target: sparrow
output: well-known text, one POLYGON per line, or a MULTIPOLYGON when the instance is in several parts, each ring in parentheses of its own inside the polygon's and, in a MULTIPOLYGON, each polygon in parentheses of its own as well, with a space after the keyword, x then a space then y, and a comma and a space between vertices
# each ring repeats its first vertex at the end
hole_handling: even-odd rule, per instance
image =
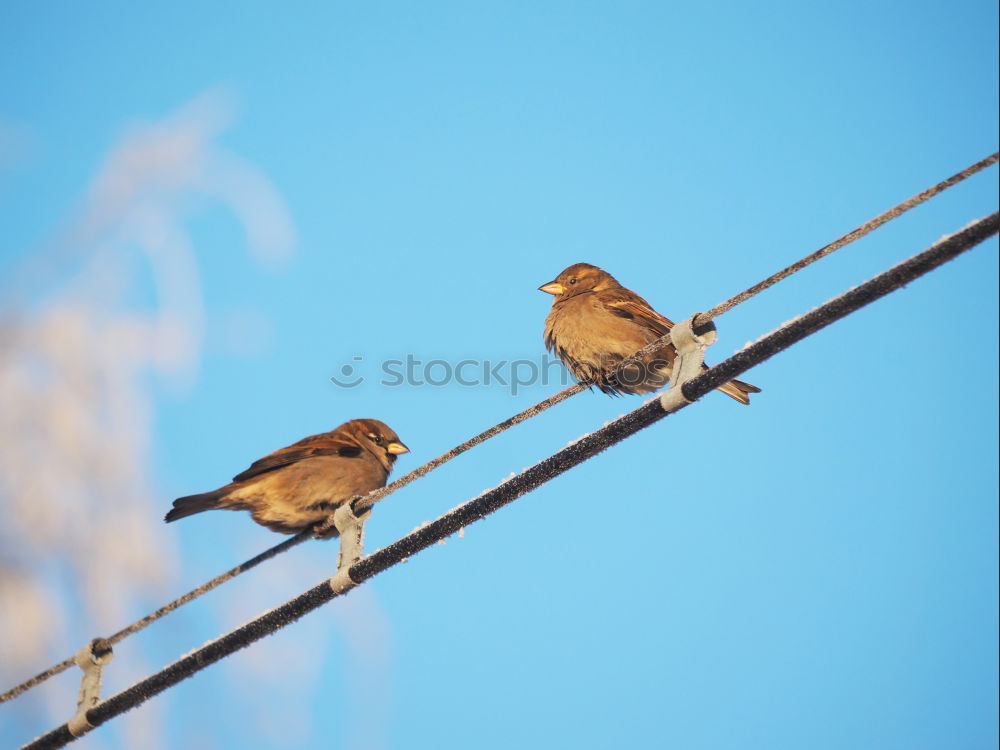
MULTIPOLYGON (((300 532, 327 518, 342 502, 384 486, 397 456, 410 451, 394 431, 381 421, 370 419, 356 419, 347 422, 332 431, 310 436, 257 460, 247 469, 234 477, 231 483, 213 491, 177 498, 164 520, 169 522, 208 510, 249 510, 254 521, 276 532, 291 534, 300 532)), ((338 531, 333 527, 325 538, 336 536, 338 531)))
MULTIPOLYGON (((553 305, 545 321, 544 338, 547 349, 554 352, 580 383, 594 385, 609 395, 649 393, 662 387, 669 380, 677 350, 668 341, 661 349, 637 363, 621 368, 620 363, 640 349, 668 333, 674 323, 653 309, 647 301, 622 285, 610 274, 590 264, 578 263, 565 269, 554 280, 539 287, 540 291, 553 295, 553 305)), ((743 404, 749 404, 749 394, 760 392, 760 388, 738 380, 732 380, 719 387, 722 392, 743 404)))

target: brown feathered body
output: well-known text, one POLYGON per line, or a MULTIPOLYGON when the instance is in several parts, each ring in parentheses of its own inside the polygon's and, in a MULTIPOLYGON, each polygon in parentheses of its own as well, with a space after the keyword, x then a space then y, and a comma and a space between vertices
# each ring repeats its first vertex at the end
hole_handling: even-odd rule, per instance
MULTIPOLYGON (((234 477, 231 483, 210 492, 178 498, 164 518, 169 522, 200 512, 217 509, 250 511, 253 521, 280 533, 297 533, 324 520, 344 501, 384 486, 397 455, 409 451, 394 431, 382 422, 372 419, 350 420, 333 431, 308 437, 256 461, 248 469, 234 477)), ((335 528, 327 536, 337 536, 335 528)))
MULTIPOLYGON (((675 347, 669 342, 640 362, 621 368, 621 363, 642 348, 669 333, 674 323, 654 310, 646 300, 623 286, 610 274, 590 264, 580 263, 569 267, 540 289, 554 295, 553 305, 545 321, 544 340, 547 348, 555 353, 579 382, 594 385, 607 394, 644 394, 660 389, 669 381, 676 355, 675 347)), ((743 404, 749 404, 749 394, 759 392, 760 388, 734 379, 718 389, 743 404)))

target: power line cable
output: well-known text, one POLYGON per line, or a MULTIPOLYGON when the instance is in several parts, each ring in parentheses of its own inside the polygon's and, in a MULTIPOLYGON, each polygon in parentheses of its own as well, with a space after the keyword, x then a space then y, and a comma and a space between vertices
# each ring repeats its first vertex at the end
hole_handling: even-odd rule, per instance
MULTIPOLYGON (((696 323, 700 325, 711 320, 796 272, 867 234, 903 213, 1000 160, 999 151, 886 211, 858 228, 697 317, 696 323)), ((470 449, 588 388, 587 384, 575 384, 484 431, 402 476, 388 485, 354 501, 352 506, 358 515, 371 508, 382 499, 470 449)), ((313 529, 304 531, 214 578, 119 631, 109 638, 97 641, 113 644, 144 628, 161 617, 242 573, 316 535, 321 535, 333 528, 333 515, 313 529)), ((7 701, 74 665, 75 655, 66 659, 0 695, 0 704, 7 701)), ((622 362, 618 367, 625 367, 653 353, 670 340, 668 334, 646 346, 622 362)))
MULTIPOLYGON (((445 513, 441 517, 351 565, 347 571, 351 583, 360 584, 516 500, 546 482, 714 390, 721 385, 825 327, 931 271, 998 233, 1000 226, 1000 214, 994 213, 941 240, 922 252, 759 338, 756 342, 680 386, 684 399, 665 409, 663 397, 653 399, 573 443, 508 480, 445 513)), ((154 674, 97 704, 83 715, 87 723, 93 728, 135 707, 210 665, 291 623, 343 593, 328 580, 193 651, 154 674)), ((75 739, 67 723, 25 745, 23 750, 39 750, 61 747, 75 739)))
MULTIPOLYGON (((95 639, 95 649, 106 650, 131 635, 143 629, 160 618, 227 581, 296 545, 311 536, 311 532, 305 532, 282 542, 199 586, 106 638, 95 639)), ((31 678, 0 695, 0 703, 11 699, 75 665, 77 660, 74 655, 31 678)))
POLYGON ((721 315, 768 288, 819 260, 862 237, 947 189, 1000 160, 1000 151, 995 153, 971 165, 965 169, 897 205, 813 253, 801 259, 698 316, 695 322, 699 326, 721 315))

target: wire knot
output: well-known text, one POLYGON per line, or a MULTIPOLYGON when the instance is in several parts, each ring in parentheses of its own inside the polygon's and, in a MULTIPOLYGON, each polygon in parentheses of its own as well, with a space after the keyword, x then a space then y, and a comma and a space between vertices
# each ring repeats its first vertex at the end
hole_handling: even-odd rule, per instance
POLYGON ((78 651, 74 658, 75 663, 83 670, 77 704, 77 711, 67 723, 68 730, 75 737, 79 737, 94 728, 87 718, 87 711, 97 705, 99 701, 103 666, 112 661, 114 655, 110 642, 102 638, 96 638, 78 651))
POLYGON ((364 523, 370 516, 370 509, 357 516, 352 507, 352 503, 348 501, 338 506, 333 515, 333 522, 339 533, 340 539, 340 546, 338 557, 337 573, 330 579, 331 588, 337 593, 342 593, 358 584, 351 578, 349 572, 351 567, 362 558, 364 523))
POLYGON ((693 402, 682 393, 683 384, 702 373, 704 367, 704 350, 716 341, 716 326, 712 320, 696 325, 695 321, 702 313, 697 313, 682 322, 674 325, 670 331, 670 339, 675 349, 676 354, 671 373, 671 384, 667 391, 660 396, 660 404, 665 412, 670 413, 693 402))

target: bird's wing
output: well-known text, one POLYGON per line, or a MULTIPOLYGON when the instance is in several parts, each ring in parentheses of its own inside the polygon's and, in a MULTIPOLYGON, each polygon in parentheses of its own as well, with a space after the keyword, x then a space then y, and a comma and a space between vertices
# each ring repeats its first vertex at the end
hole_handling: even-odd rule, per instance
POLYGON ((601 291, 599 295, 599 299, 608 311, 617 316, 628 319, 632 319, 656 332, 658 336, 665 336, 674 325, 672 321, 656 312, 644 299, 626 289, 621 288, 601 291))
POLYGON ((305 438, 290 446, 278 450, 256 461, 247 469, 233 478, 233 482, 240 482, 308 458, 324 456, 358 457, 362 449, 356 444, 333 433, 324 433, 305 438))

